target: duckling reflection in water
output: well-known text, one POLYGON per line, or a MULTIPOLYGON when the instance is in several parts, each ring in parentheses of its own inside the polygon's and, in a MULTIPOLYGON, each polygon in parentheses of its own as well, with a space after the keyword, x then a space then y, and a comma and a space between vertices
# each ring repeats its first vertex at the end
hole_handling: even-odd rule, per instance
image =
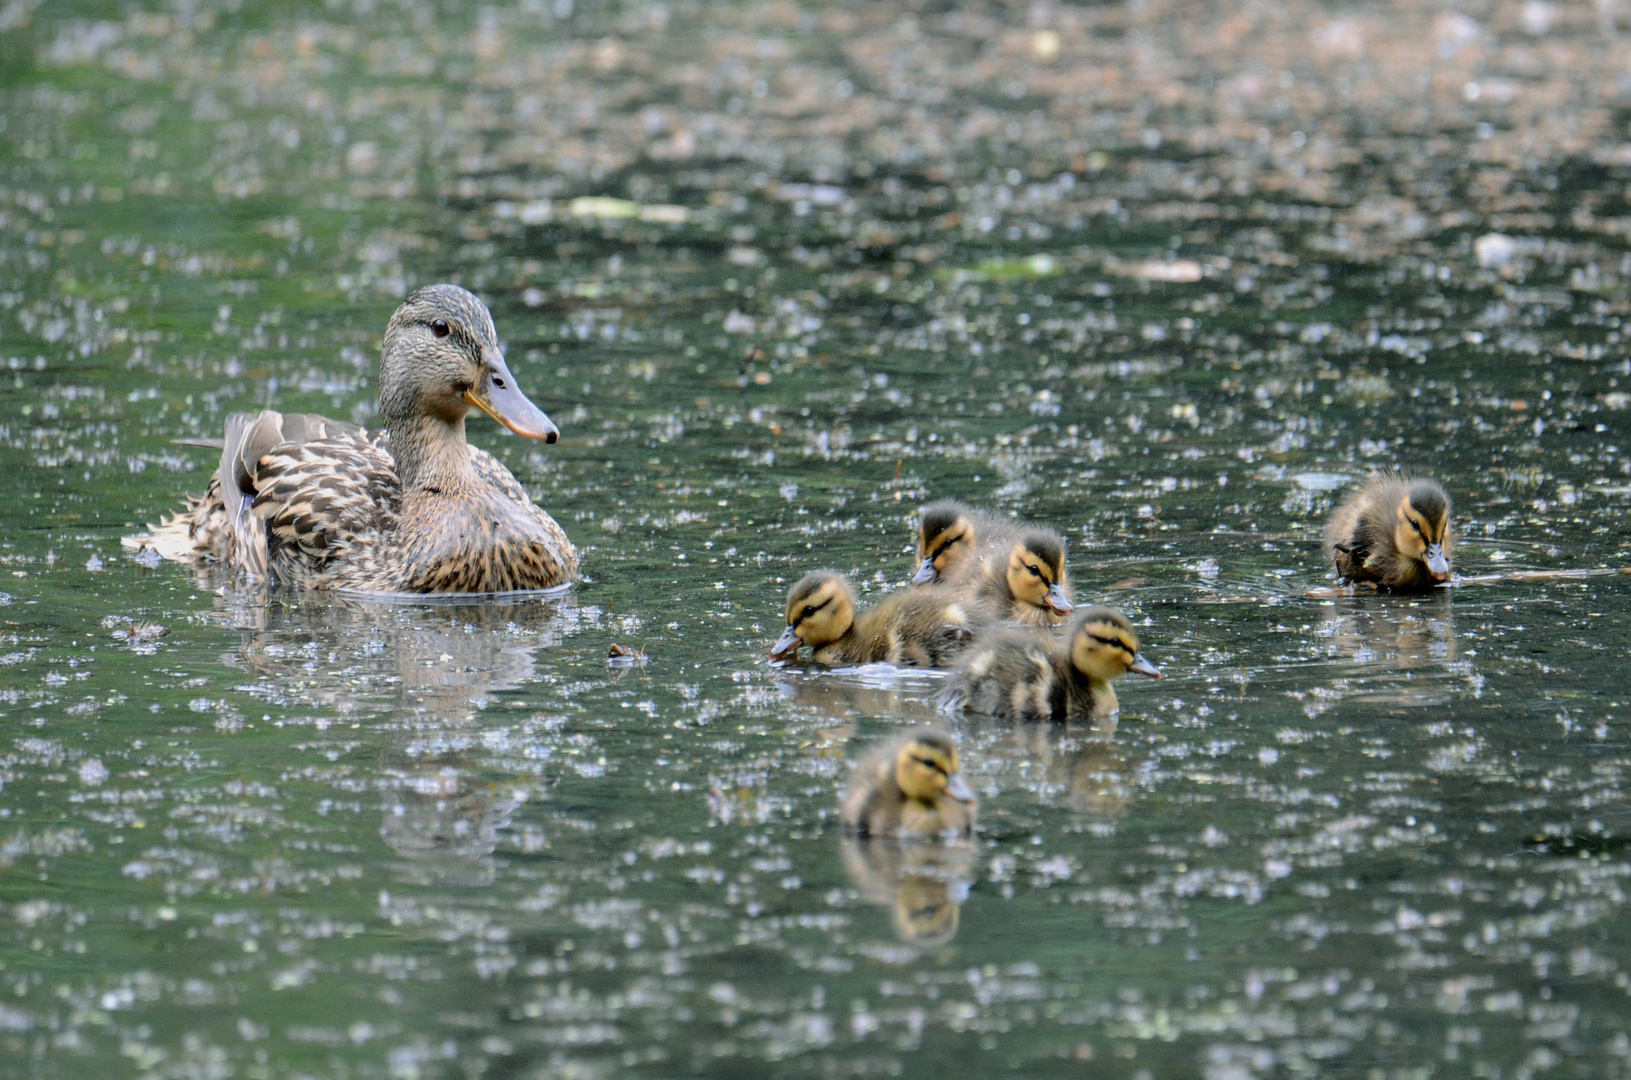
POLYGON ((918 839, 967 834, 972 831, 978 802, 960 774, 957 747, 946 731, 920 727, 870 752, 857 766, 842 801, 840 819, 846 830, 855 836, 918 839))
POLYGON ((786 629, 770 651, 771 661, 792 661, 802 646, 812 647, 814 661, 834 667, 883 662, 910 667, 945 667, 962 650, 973 632, 967 608, 954 591, 942 588, 899 590, 889 594, 868 610, 857 615, 854 591, 846 578, 832 570, 818 570, 807 575, 791 587, 786 602, 786 629))
POLYGON ((973 508, 957 500, 946 499, 925 505, 920 512, 916 550, 917 567, 911 582, 914 586, 935 583, 961 583, 974 572, 978 564, 977 557, 986 552, 1006 552, 1013 544, 1016 530, 1011 523, 973 508))
POLYGON ((1121 612, 1094 606, 1077 614, 1062 637, 1037 629, 1018 628, 994 630, 982 636, 961 659, 940 704, 947 712, 965 710, 1016 719, 1102 720, 1116 714, 1119 704, 1111 683, 1130 671, 1159 680, 1160 670, 1140 653, 1138 638, 1121 612))
POLYGON ((1329 641, 1328 655, 1350 657, 1359 663, 1404 671, 1430 665, 1451 663, 1458 658, 1452 606, 1447 597, 1433 596, 1372 606, 1354 599, 1338 602, 1335 615, 1319 626, 1317 633, 1329 641))
POLYGON ((1427 590, 1449 579, 1451 541, 1449 496, 1440 485, 1428 479, 1410 479, 1396 473, 1377 473, 1335 511, 1326 532, 1326 552, 1343 584, 1371 584, 1378 588, 1405 591, 1427 590))
POLYGON ((846 871, 864 900, 890 909, 895 932, 902 941, 921 947, 936 947, 948 943, 958 931, 961 905, 966 900, 977 854, 975 846, 967 843, 937 844, 908 843, 878 838, 844 837, 840 853, 846 871))
POLYGON ((958 726, 965 740, 978 740, 983 758, 996 773, 1012 776, 1011 783, 1031 790, 1036 801, 1105 822, 1121 817, 1151 775, 1145 771, 1151 761, 1130 759, 1123 744, 1115 738, 1119 724, 1115 715, 1091 722, 1023 723, 971 715, 958 726))

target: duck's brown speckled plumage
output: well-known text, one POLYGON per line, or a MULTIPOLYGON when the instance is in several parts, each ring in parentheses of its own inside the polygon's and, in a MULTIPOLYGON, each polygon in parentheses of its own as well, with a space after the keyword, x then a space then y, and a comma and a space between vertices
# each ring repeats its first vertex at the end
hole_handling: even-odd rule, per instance
POLYGON ((387 430, 378 432, 305 414, 234 414, 227 423, 221 464, 203 498, 190 498, 188 509, 131 541, 177 560, 216 558, 252 575, 295 585, 388 592, 467 593, 552 588, 575 578, 578 553, 557 523, 532 503, 511 473, 491 455, 465 441, 464 418, 470 404, 495 413, 521 434, 554 442, 554 426, 514 388, 486 308, 466 290, 442 284, 421 290, 406 300, 387 328, 380 372, 380 404, 387 430))

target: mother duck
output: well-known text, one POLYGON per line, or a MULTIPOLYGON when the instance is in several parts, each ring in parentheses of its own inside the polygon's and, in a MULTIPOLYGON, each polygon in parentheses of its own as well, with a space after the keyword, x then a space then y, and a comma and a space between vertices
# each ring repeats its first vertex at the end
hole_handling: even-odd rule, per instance
POLYGON ((188 497, 189 508, 125 543, 180 562, 215 558, 255 577, 306 587, 406 593, 475 593, 552 588, 574 580, 578 554, 558 523, 531 502, 519 482, 492 455, 466 442, 465 416, 473 406, 521 436, 553 444, 560 432, 518 388, 499 348, 490 312, 472 293, 444 283, 415 291, 394 313, 385 331, 379 374, 380 433, 310 414, 234 413, 226 423, 220 466, 202 497, 188 497))

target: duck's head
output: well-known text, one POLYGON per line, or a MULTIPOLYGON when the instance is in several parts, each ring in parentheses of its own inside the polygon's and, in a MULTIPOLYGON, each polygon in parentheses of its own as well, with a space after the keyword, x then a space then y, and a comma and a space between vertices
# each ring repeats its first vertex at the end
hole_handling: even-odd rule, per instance
POLYGON ((963 803, 974 804, 977 798, 960 775, 957 750, 954 742, 948 734, 938 729, 923 728, 902 739, 895 756, 895 779, 902 792, 910 799, 928 803, 937 803, 943 798, 950 798, 963 803))
POLYGON ((1007 585, 1016 600, 1061 616, 1071 613, 1075 608, 1064 592, 1065 572, 1065 547, 1062 538, 1052 530, 1034 529, 1025 533, 1011 549, 1006 570, 1007 585))
POLYGON ((1120 612, 1104 607, 1093 607, 1080 612, 1072 622, 1069 633, 1071 663, 1074 668, 1093 682, 1110 682, 1131 671, 1155 679, 1161 678, 1160 670, 1140 653, 1138 639, 1127 619, 1120 612))
POLYGON ((1434 582, 1448 581, 1450 573, 1449 559, 1450 543, 1450 498, 1441 486, 1430 480, 1414 480, 1408 487, 1396 510, 1394 541, 1401 552, 1423 563, 1434 582))
POLYGON ((917 546, 918 567, 911 581, 914 586, 945 579, 952 571, 973 556, 978 538, 970 509, 964 504, 955 500, 941 500, 924 506, 920 513, 917 546))
POLYGON ((941 877, 905 874, 897 887, 893 913, 896 932, 901 939, 921 947, 934 947, 946 944, 956 936, 960 920, 960 908, 968 893, 967 883, 960 880, 946 880, 941 877))
POLYGON ((390 320, 385 332, 379 377, 379 400, 381 416, 393 434, 429 417, 458 426, 472 406, 481 410, 518 435, 548 443, 556 443, 560 432, 550 419, 521 392, 506 364, 489 311, 473 293, 454 285, 440 283, 417 290, 402 303, 390 320))
POLYGON ((842 575, 830 570, 818 570, 808 574, 793 585, 788 594, 786 605, 786 628, 770 651, 770 660, 793 660, 802 644, 818 648, 836 641, 848 633, 854 622, 855 600, 852 588, 842 575))

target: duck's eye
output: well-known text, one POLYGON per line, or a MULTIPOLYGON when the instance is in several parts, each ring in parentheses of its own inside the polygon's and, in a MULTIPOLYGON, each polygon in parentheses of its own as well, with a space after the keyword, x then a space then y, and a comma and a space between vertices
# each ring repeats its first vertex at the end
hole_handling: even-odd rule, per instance
POLYGON ((1421 526, 1417 520, 1413 518, 1408 518, 1409 521, 1413 528, 1420 536, 1424 533, 1421 526))
POLYGON ((807 606, 799 616, 799 622, 809 618, 817 610, 815 606, 807 606))
POLYGON ((1040 579, 1043 575, 1039 567, 1033 564, 1025 564, 1028 571, 1034 576, 1040 579))
POLYGON ((449 324, 445 320, 437 319, 431 323, 431 327, 436 337, 440 338, 448 336, 450 332, 449 324))
POLYGON ((506 385, 502 378, 495 375, 492 379, 493 384, 500 389, 504 389, 506 385))
POLYGON ((938 763, 930 759, 919 757, 914 759, 919 764, 933 771, 945 774, 946 770, 938 763))

